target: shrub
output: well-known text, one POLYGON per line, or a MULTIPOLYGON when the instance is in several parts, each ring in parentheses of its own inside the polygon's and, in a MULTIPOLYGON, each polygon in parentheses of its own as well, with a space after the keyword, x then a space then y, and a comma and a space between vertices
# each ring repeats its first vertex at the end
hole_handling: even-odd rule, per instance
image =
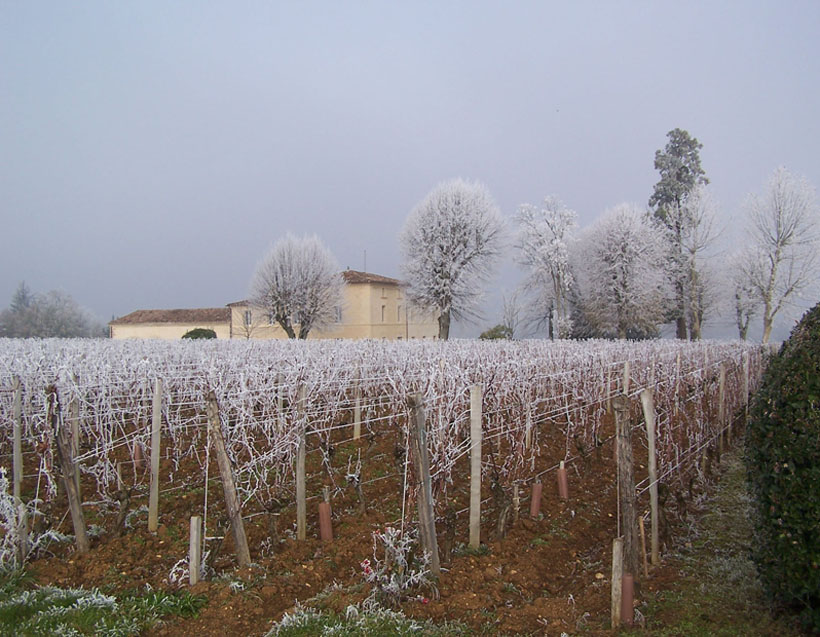
POLYGON ((778 354, 772 356, 754 400, 746 441, 746 457, 749 482, 754 499, 756 539, 752 554, 764 585, 777 603, 800 610, 802 619, 813 631, 820 631, 820 482, 820 304, 804 316, 778 354))
POLYGON ((184 339, 215 339, 217 338, 215 330, 207 328, 195 328, 185 333, 182 337, 184 339))
POLYGON ((513 331, 510 327, 500 324, 499 324, 481 333, 479 337, 482 340, 512 339, 513 335, 513 331))

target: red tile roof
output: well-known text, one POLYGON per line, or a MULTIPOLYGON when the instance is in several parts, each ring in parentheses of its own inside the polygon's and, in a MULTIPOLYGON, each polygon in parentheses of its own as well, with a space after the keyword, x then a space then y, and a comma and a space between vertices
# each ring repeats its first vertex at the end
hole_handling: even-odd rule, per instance
POLYGON ((141 324, 150 323, 229 323, 231 316, 231 309, 227 308, 180 309, 162 310, 138 310, 110 322, 109 325, 141 324))
POLYGON ((353 284, 369 283, 391 285, 403 285, 402 281, 392 278, 370 273, 352 270, 349 269, 342 272, 342 275, 346 283, 353 284))

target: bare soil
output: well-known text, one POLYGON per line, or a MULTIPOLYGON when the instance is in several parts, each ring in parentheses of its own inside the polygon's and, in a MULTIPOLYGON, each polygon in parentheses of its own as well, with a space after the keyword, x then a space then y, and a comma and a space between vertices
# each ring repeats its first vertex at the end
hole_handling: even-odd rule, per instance
MULTIPOLYGON (((553 635, 561 632, 595 634, 608 632, 610 609, 610 551, 617 531, 614 448, 611 440, 594 449, 573 449, 580 456, 569 465, 570 500, 558 499, 554 470, 545 474, 540 515, 529 516, 531 483, 522 488, 519 516, 507 524, 505 538, 495 532, 499 502, 493 498, 490 484, 484 484, 482 551, 465 551, 467 539, 468 462, 455 471, 464 481, 449 487, 449 505, 458 513, 454 528, 448 530, 443 510, 437 510, 440 547, 455 538, 452 558, 443 564, 444 571, 435 591, 423 591, 400 606, 408 617, 463 621, 478 634, 553 635)), ((294 539, 295 507, 290 503, 275 514, 251 507, 244 514, 253 567, 236 570, 230 533, 218 525, 224 517, 221 486, 215 464, 210 471, 208 535, 226 535, 212 564, 215 574, 191 590, 208 598, 208 604, 195 619, 176 619, 151 633, 168 637, 262 635, 298 601, 304 602, 325 591, 320 604, 341 611, 349 604, 363 600, 369 592, 363 584, 360 562, 373 558, 372 530, 400 523, 403 479, 395 459, 397 442, 394 432, 373 432, 358 441, 340 442, 331 460, 335 481, 341 488, 332 497, 334 540, 325 543, 318 539, 318 495, 331 478, 315 452, 308 455, 308 471, 308 540, 294 539), (355 490, 343 481, 348 457, 361 451, 367 512, 361 515, 355 490)), ((145 517, 137 517, 133 527, 121 535, 116 527, 117 510, 86 505, 87 522, 106 529, 85 556, 64 545, 32 562, 32 571, 40 583, 102 588, 114 592, 151 587, 169 589, 168 576, 174 564, 187 555, 190 515, 202 515, 204 491, 200 468, 191 466, 175 473, 174 484, 164 484, 160 505, 160 528, 156 534, 148 533, 145 517)), ((682 473, 671 484, 664 511, 663 542, 669 545, 676 537, 675 524, 697 499, 703 484, 682 473)), ((565 457, 566 441, 560 429, 539 432, 542 451, 534 473, 547 470, 565 457)), ((661 566, 639 579, 636 605, 641 603, 642 593, 673 585, 679 575, 672 566, 661 566)), ((147 502, 147 476, 140 479, 137 492, 128 505, 131 510, 147 502)), ((646 451, 636 440, 635 467, 637 480, 645 476, 646 451)), ((66 533, 72 533, 68 516, 52 523, 66 533)), ((607 422, 600 436, 606 441, 612 434, 613 423, 607 422)), ((53 503, 53 511, 65 511, 63 495, 53 503)), ((637 503, 641 515, 649 505, 645 495, 637 503)), ((162 475, 167 477, 171 461, 163 459, 162 475)), ((408 519, 415 518, 414 502, 408 502, 408 519)), ((504 498, 511 499, 511 488, 505 484, 504 498)), ((213 553, 218 541, 207 544, 213 553)))

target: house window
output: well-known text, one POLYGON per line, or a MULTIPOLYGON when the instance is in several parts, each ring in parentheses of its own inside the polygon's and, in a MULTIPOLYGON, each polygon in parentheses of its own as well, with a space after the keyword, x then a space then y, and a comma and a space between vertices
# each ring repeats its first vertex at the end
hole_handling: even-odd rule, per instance
POLYGON ((401 305, 398 305, 397 308, 397 322, 400 322, 401 320, 401 305))
POLYGON ((337 323, 341 323, 342 321, 342 309, 340 306, 336 306, 335 309, 335 322, 337 323))
POLYGON ((252 311, 247 309, 244 313, 244 325, 247 327, 251 326, 252 322, 252 311))
POLYGON ((382 298, 387 298, 386 292, 386 288, 384 287, 382 287, 381 290, 381 294, 382 298))
POLYGON ((385 322, 386 307, 387 306, 383 305, 381 307, 381 321, 384 322, 385 322))

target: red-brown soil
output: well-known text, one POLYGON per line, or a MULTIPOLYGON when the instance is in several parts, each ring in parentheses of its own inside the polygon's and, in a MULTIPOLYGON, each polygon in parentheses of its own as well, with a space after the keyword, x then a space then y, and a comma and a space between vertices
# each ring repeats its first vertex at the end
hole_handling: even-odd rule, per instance
MULTIPOLYGON (((496 510, 489 483, 484 485, 482 552, 458 550, 467 542, 467 513, 457 516, 455 555, 444 567, 436 594, 422 591, 425 598, 405 601, 400 609, 410 617, 463 621, 477 631, 492 625, 499 634, 543 635, 584 630, 587 635, 606 631, 609 625, 611 544, 617 531, 614 448, 611 440, 568 465, 571 497, 566 503, 558 498, 554 471, 545 474, 540 516, 529 517, 531 483, 522 488, 519 519, 509 524, 506 538, 495 538, 496 510)), ((193 592, 207 597, 208 604, 195 619, 176 619, 151 632, 155 635, 177 636, 261 635, 299 600, 304 602, 336 582, 340 586, 322 599, 324 606, 339 610, 368 596, 359 565, 366 558, 373 559, 372 530, 400 522, 402 479, 394 461, 395 434, 386 431, 355 442, 340 442, 333 459, 336 483, 343 486, 347 457, 361 449, 368 512, 360 516, 355 491, 348 487, 335 493, 332 500, 334 541, 324 543, 318 539, 317 497, 308 502, 308 540, 299 542, 293 536, 295 506, 284 507, 275 523, 281 538, 268 552, 263 547, 271 531, 272 515, 263 511, 244 512, 253 566, 236 571, 229 531, 214 563, 215 576, 193 588, 193 592)), ((88 521, 106 529, 84 556, 65 546, 32 562, 32 570, 40 583, 104 588, 115 591, 152 588, 172 588, 166 581, 173 564, 187 555, 190 515, 201 515, 204 496, 201 477, 197 486, 162 492, 159 532, 148 533, 144 515, 121 537, 115 528, 116 511, 86 507, 88 521)), ((675 535, 674 523, 700 486, 684 475, 669 486, 680 497, 668 498, 665 515, 669 521, 665 541, 675 535)), ((541 431, 541 453, 535 473, 546 470, 564 457, 566 442, 560 430, 541 431)), ((449 488, 454 510, 467 508, 469 470, 464 458, 455 473, 464 481, 449 488)), ((208 535, 212 535, 223 512, 221 483, 211 478, 208 535)), ((318 494, 329 476, 318 464, 318 454, 308 454, 308 494, 318 494)), ((666 586, 676 576, 671 568, 660 566, 638 584, 648 590, 666 586)), ((645 448, 636 440, 635 451, 636 480, 645 476, 645 448)), ((175 484, 196 484, 198 468, 176 473, 175 484)), ((147 502, 145 487, 129 504, 132 509, 147 502)), ((438 524, 439 544, 445 543, 447 531, 441 517, 438 524)), ((640 514, 649 507, 645 495, 637 502, 640 514)), ((59 527, 70 534, 70 521, 65 517, 59 527)), ((607 421, 602 438, 612 434, 613 424, 607 421)), ((52 510, 65 510, 60 497, 52 510)), ((171 463, 163 459, 164 477, 171 463)), ((210 476, 218 475, 214 462, 210 476)))

